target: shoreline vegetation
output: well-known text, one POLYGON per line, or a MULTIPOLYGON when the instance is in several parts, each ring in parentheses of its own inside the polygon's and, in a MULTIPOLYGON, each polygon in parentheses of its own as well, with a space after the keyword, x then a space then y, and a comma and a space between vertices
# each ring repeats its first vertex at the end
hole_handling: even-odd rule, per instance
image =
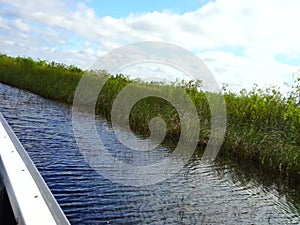
MULTIPOLYGON (((300 181, 300 105, 299 101, 300 79, 295 82, 294 91, 285 96, 275 88, 268 88, 263 90, 256 86, 250 91, 242 90, 238 95, 223 87, 223 95, 225 100, 227 115, 227 124, 225 137, 218 157, 229 157, 234 160, 251 162, 273 173, 289 177, 294 180, 300 181)), ((0 55, 0 82, 17 88, 26 90, 46 98, 72 105, 75 92, 81 78, 85 72, 77 67, 41 60, 35 61, 31 58, 15 57, 0 55)), ((89 71, 91 79, 108 79, 102 89, 98 98, 95 111, 110 121, 112 105, 119 92, 128 84, 135 83, 137 88, 141 90, 146 87, 151 89, 164 88, 171 93, 178 88, 184 89, 196 107, 200 119, 199 147, 204 149, 210 136, 210 109, 207 99, 207 95, 219 95, 215 93, 205 93, 201 89, 201 81, 177 82, 169 84, 153 82, 144 82, 140 80, 132 80, 121 74, 113 76, 104 71, 89 71)), ((148 97, 137 102, 132 109, 129 117, 130 127, 133 131, 148 136, 150 135, 149 122, 153 117, 159 116, 166 122, 167 128, 166 140, 176 144, 180 136, 180 121, 179 116, 175 108, 165 100, 157 97, 148 97)))

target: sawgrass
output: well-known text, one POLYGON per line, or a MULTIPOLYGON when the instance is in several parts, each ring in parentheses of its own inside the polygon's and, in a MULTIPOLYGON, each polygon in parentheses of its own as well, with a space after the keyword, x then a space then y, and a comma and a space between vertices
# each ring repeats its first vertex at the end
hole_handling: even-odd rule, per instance
MULTIPOLYGON (((300 121, 299 84, 298 80, 293 91, 288 96, 284 96, 274 88, 260 89, 256 86, 250 91, 242 90, 238 95, 224 89, 224 96, 227 112, 227 128, 225 138, 219 155, 233 158, 240 161, 247 160, 281 174, 300 177, 300 121)), ((68 66, 54 62, 48 63, 44 61, 35 61, 29 58, 12 57, 0 55, 0 82, 22 89, 30 91, 43 97, 66 103, 72 105, 75 92, 79 82, 85 72, 74 66, 68 66)), ((199 145, 203 150, 210 136, 210 108, 206 96, 220 95, 215 93, 204 93, 201 89, 201 81, 177 82, 172 84, 154 83, 146 83, 139 80, 132 80, 120 74, 113 76, 104 71, 89 71, 91 79, 108 79, 102 89, 98 98, 95 111, 110 120, 113 102, 121 90, 129 84, 135 83, 136 93, 163 88, 171 97, 177 89, 184 89, 196 107, 200 122, 199 145)), ((159 116, 164 120, 167 126, 166 140, 176 143, 181 135, 181 123, 176 109, 166 100, 156 97, 148 97, 136 103, 130 112, 130 126, 133 131, 146 135, 150 135, 149 122, 152 118, 159 116)))

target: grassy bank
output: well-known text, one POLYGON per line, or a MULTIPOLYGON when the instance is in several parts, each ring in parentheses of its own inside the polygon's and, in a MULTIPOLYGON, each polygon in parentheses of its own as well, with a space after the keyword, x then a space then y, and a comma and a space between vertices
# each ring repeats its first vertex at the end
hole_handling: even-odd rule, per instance
MULTIPOLYGON (((222 148, 219 154, 225 156, 243 160, 251 161, 256 164, 285 175, 300 177, 300 105, 297 96, 300 86, 296 86, 294 93, 286 97, 274 89, 261 90, 256 87, 250 91, 243 91, 239 94, 235 94, 229 91, 224 91, 227 113, 227 130, 222 148)), ((76 88, 84 72, 77 67, 54 63, 48 63, 44 61, 35 61, 29 58, 13 58, 1 54, 0 59, 0 82, 22 89, 30 91, 44 97, 72 105, 76 88)), ((109 78, 105 84, 98 98, 96 112, 110 120, 112 105, 116 96, 127 85, 134 82, 138 92, 148 88, 152 90, 163 88, 171 94, 179 88, 184 89, 188 94, 194 103, 198 112, 200 120, 199 146, 204 147, 208 140, 210 133, 210 109, 204 92, 199 90, 202 84, 198 81, 186 83, 163 84, 153 83, 144 83, 140 81, 133 81, 121 75, 112 76, 103 71, 98 71, 98 76, 90 75, 96 79, 102 79, 109 78)), ((133 131, 149 135, 148 123, 154 116, 161 116, 167 124, 167 139, 176 143, 180 135, 181 126, 178 114, 173 106, 164 100, 156 97, 149 97, 138 102, 131 111, 130 118, 130 126, 133 131)))

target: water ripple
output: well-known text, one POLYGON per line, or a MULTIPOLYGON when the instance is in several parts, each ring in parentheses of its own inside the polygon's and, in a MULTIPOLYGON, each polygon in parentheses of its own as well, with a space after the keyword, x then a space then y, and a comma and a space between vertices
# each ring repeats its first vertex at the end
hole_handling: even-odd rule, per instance
MULTIPOLYGON (((78 149, 73 136, 70 110, 67 106, 49 101, 29 93, 0 84, 0 103, 1 111, 17 135, 39 170, 72 224, 202 224, 299 224, 300 206, 298 199, 299 192, 296 190, 280 193, 276 187, 267 187, 253 179, 244 178, 237 174, 236 165, 232 164, 203 164, 196 158, 187 165, 175 176, 161 183, 143 187, 128 187, 113 183, 97 173, 85 162, 83 157, 78 149)), ((169 148, 163 147, 156 151, 146 153, 142 156, 132 154, 117 141, 108 123, 98 117, 97 125, 105 143, 113 154, 123 159, 138 163, 143 160, 157 161, 171 153, 169 148)))

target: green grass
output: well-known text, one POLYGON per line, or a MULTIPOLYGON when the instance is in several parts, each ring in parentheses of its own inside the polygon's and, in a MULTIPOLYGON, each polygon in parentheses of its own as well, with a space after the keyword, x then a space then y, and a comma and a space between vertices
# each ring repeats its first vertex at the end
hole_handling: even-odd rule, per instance
POLYGON ((41 96, 65 103, 72 104, 74 93, 83 73, 83 71, 73 66, 68 67, 62 64, 53 63, 47 63, 44 61, 39 61, 37 62, 29 58, 22 58, 20 57, 14 58, 2 55, 0 57, 0 66, 1 82, 18 88, 27 90, 37 94, 41 96))
POLYGON ((295 96, 296 93, 292 93, 289 97, 285 97, 275 89, 269 89, 263 90, 255 88, 247 93, 244 89, 239 96, 231 93, 224 94, 227 107, 228 124, 224 146, 225 151, 229 151, 234 154, 239 158, 244 158, 249 159, 263 166, 281 173, 299 176, 300 170, 300 138, 299 134, 300 128, 300 105, 295 96))
MULTIPOLYGON (((230 157, 240 161, 244 160, 251 161, 256 164, 283 175, 300 177, 300 118, 299 87, 298 80, 292 93, 288 96, 284 96, 274 88, 262 90, 256 86, 250 91, 243 90, 240 94, 235 94, 224 89, 224 98, 226 103, 227 117, 227 128, 223 144, 219 156, 230 157)), ((35 61, 29 58, 12 57, 0 55, 0 82, 6 84, 35 93, 43 97, 72 105, 76 88, 85 71, 73 66, 42 61, 35 61)), ((190 97, 196 107, 200 121, 199 146, 204 148, 209 138, 211 130, 210 123, 211 117, 207 97, 219 95, 212 93, 204 93, 201 89, 201 81, 182 82, 170 84, 152 83, 145 83, 141 81, 134 81, 122 75, 113 76, 104 71, 89 72, 91 79, 108 79, 100 93, 95 111, 110 120, 112 105, 117 95, 126 85, 134 83, 136 93, 150 90, 154 92, 162 89, 171 96, 179 89, 183 89, 190 97)), ((155 97, 148 97, 136 103, 130 112, 130 126, 133 131, 146 135, 150 134, 148 123, 154 117, 159 116, 167 123, 167 133, 166 140, 176 143, 181 133, 181 125, 178 113, 174 107, 165 100, 155 97)))

